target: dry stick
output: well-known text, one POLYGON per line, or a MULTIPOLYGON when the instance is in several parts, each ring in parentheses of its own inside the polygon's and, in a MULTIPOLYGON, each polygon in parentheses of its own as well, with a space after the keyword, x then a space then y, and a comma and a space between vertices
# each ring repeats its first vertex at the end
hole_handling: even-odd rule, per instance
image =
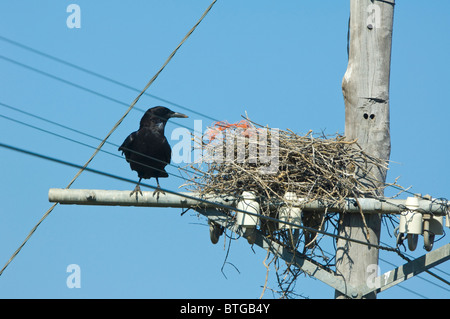
POLYGON ((355 193, 353 193, 354 195, 355 200, 358 206, 359 210, 363 223, 365 227, 367 236, 366 237, 369 242, 370 236, 370 234, 368 226, 366 222, 365 216, 364 216, 362 208, 355 193))
POLYGON ((269 266, 273 259, 269 262, 269 265, 266 265, 266 261, 268 258, 270 254, 270 251, 268 247, 267 252, 267 254, 264 260, 263 261, 263 265, 265 266, 266 270, 266 274, 265 281, 262 292, 259 298, 260 299, 262 299, 263 296, 267 287, 268 278, 270 269, 269 266))
MULTIPOLYGON (((113 127, 110 131, 97 147, 97 148, 88 160, 72 179, 66 187, 66 189, 70 188, 75 181, 86 168, 97 154, 110 136, 117 128, 139 100, 140 98, 145 92, 153 83, 159 75, 164 69, 174 56, 182 45, 189 37, 200 23, 206 15, 211 9, 214 4, 217 0, 214 0, 206 10, 196 24, 189 31, 178 45, 172 52, 163 65, 158 71, 151 79, 145 87, 132 103, 125 113, 113 127)), ((0 271, 0 277, 4 271, 21 250, 43 221, 44 221, 57 205, 59 203, 56 203, 51 206, 29 233, 23 242, 19 247, 13 254, 4 266, 0 271)))

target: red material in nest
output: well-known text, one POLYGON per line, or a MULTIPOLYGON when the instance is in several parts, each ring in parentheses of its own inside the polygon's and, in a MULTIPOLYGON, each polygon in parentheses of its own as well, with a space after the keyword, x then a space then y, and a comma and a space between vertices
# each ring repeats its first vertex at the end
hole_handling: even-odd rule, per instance
POLYGON ((213 126, 206 132, 207 137, 209 141, 213 141, 216 137, 217 135, 226 130, 231 128, 234 129, 238 128, 243 129, 242 135, 246 137, 249 137, 254 134, 254 130, 255 130, 253 126, 251 126, 249 122, 245 120, 242 120, 236 123, 229 123, 226 121, 221 121, 215 122, 213 126))

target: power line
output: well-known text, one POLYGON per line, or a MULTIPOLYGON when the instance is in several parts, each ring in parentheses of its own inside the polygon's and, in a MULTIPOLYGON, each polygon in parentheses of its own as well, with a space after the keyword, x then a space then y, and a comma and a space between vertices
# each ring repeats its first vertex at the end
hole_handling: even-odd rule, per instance
MULTIPOLYGON (((31 47, 24 44, 5 37, 0 35, 0 40, 34 53, 57 62, 78 70, 101 79, 120 86, 138 93, 140 92, 140 90, 125 83, 116 80, 101 74, 80 66, 44 52, 31 47)), ((177 107, 211 120, 217 122, 218 120, 212 117, 200 112, 196 111, 192 109, 158 96, 146 92, 143 94, 160 101, 177 107)))
POLYGON ((146 95, 147 95, 147 94, 146 93, 146 95))
MULTIPOLYGON (((3 106, 13 110, 44 121, 58 126, 80 134, 90 137, 97 140, 101 140, 101 139, 92 135, 86 133, 47 119, 29 112, 20 109, 4 103, 0 102, 0 106, 3 106)), ((69 141, 91 148, 95 149, 95 147, 91 145, 70 138, 35 126, 0 114, 0 116, 6 119, 31 128, 50 134, 69 141)), ((379 200, 390 204, 397 207, 403 208, 406 210, 408 209, 400 204, 396 204, 380 198, 379 200)), ((169 165, 187 172, 192 174, 196 173, 185 168, 174 165, 169 163, 169 165)), ((123 157, 113 153, 100 149, 100 151, 118 158, 123 158, 123 157)), ((186 178, 172 173, 168 173, 181 179, 185 181, 190 181, 186 178)), ((157 160, 157 159, 135 151, 131 149, 130 151, 146 157, 151 158, 157 160)), ((110 142, 106 141, 105 144, 109 144, 117 147, 120 145, 110 142)), ((148 165, 143 163, 138 163, 147 167, 151 167, 148 165)), ((139 162, 134 161, 133 162, 137 163, 139 162)))
MULTIPOLYGON (((101 141, 101 139, 90 134, 80 131, 59 123, 47 119, 37 115, 20 109, 4 103, 0 102, 0 106, 2 106, 38 119, 49 123, 66 129, 88 137, 101 141)), ((0 116, 4 118, 15 122, 50 134, 70 141, 91 148, 95 148, 95 147, 79 141, 72 139, 50 131, 25 123, 21 121, 10 118, 9 117, 0 115, 0 116)), ((394 206, 407 210, 407 208, 400 204, 393 203, 389 201, 384 198, 379 198, 378 200, 382 201, 394 206)), ((196 173, 185 168, 168 163, 170 164, 167 164, 176 168, 192 174, 196 173)), ((148 158, 154 159, 160 161, 160 160, 138 152, 131 150, 130 151, 148 158)), ((100 151, 111 155, 119 158, 123 157, 107 151, 101 150, 100 151)), ((190 181, 187 178, 171 173, 168 174, 173 175, 186 181, 190 181)), ((107 141, 106 140, 105 144, 109 144, 117 147, 120 145, 107 141)), ((143 163, 138 163, 148 167, 151 167, 143 163)), ((396 186, 391 184, 387 184, 387 186, 396 186)), ((134 161, 135 163, 139 162, 134 161)))
MULTIPOLYGON (((263 219, 274 222, 286 224, 286 225, 298 227, 302 229, 315 232, 324 235, 360 244, 383 250, 396 252, 397 249, 392 248, 369 243, 362 241, 337 235, 313 228, 281 220, 280 219, 239 209, 235 207, 207 200, 197 197, 184 194, 164 188, 158 188, 165 192, 213 206, 217 208, 230 210, 254 216, 263 219)), ((84 168, 84 170, 96 174, 135 184, 135 181, 130 179, 95 169, 83 166, 67 161, 30 151, 17 147, 6 144, 0 142, 0 147, 36 157, 68 166, 76 168, 84 168)), ((157 190, 158 187, 152 185, 140 183, 142 186, 157 190)))
MULTIPOLYGON (((31 128, 41 131, 46 133, 81 145, 87 147, 95 149, 95 147, 90 145, 59 134, 21 121, 5 116, 0 114, 0 117, 31 128)), ((23 111, 24 114, 25 114, 62 127, 93 138, 100 139, 96 137, 60 124, 46 119, 35 115, 31 113, 23 111)), ((112 153, 101 149, 100 151, 118 158, 124 158, 114 153, 112 153)), ((450 290, 443 287, 425 279, 420 276, 418 277, 447 291, 450 291, 450 290)), ((448 282, 442 278, 434 274, 429 271, 426 271, 438 279, 448 284, 448 282)), ((22 111, 18 108, 12 107, 1 102, 0 101, 0 105, 6 106, 17 111, 22 111)), ((175 174, 169 173, 169 174, 181 179, 187 180, 185 177, 179 176, 175 174)), ((389 262, 380 258, 383 262, 389 263, 389 262)), ((116 146, 118 145, 109 142, 109 144, 116 146)), ((387 244, 383 243, 385 246, 391 246, 387 244)), ((140 163, 145 166, 150 167, 150 166, 140 163)), ((390 263, 391 265, 395 266, 394 264, 390 263)), ((448 273, 441 271, 446 274, 448 273)), ((409 289, 403 288, 407 290, 409 289)))
MULTIPOLYGON (((96 91, 87 88, 66 80, 58 77, 46 72, 42 71, 19 62, 8 58, 3 56, 0 56, 3 59, 15 64, 26 68, 67 84, 71 85, 78 88, 101 97, 123 105, 127 105, 126 103, 110 97, 96 91)), ((91 146, 80 142, 42 129, 33 126, 29 126, 37 129, 69 140, 89 147, 94 148, 91 146)), ((82 132, 77 130, 72 129, 70 130, 75 131, 78 133, 98 139, 98 138, 94 137, 82 132)), ((64 127, 58 123, 52 121, 48 121, 53 124, 58 125, 64 127)), ((399 188, 394 185, 388 185, 394 187, 403 191, 405 190, 399 188)), ((27 125, 28 124, 15 120, 13 121, 27 125)), ((24 114, 31 115, 31 113, 23 111, 24 114)), ((117 157, 121 157, 114 154, 104 151, 105 152, 113 155, 117 157)), ((142 112, 145 111, 137 108, 136 108, 142 112)), ((184 178, 177 175, 174 175, 180 178, 184 178)), ((413 194, 413 193, 406 191, 408 193, 413 194)), ((2 105, 6 106, 5 104, 1 103, 2 105)), ((2 116, 6 119, 8 117, 2 116)), ((15 110, 19 110, 16 107, 15 110)), ((36 117, 42 119, 42 117, 36 117)), ((107 142, 111 145, 112 143, 107 142)), ((389 203, 395 205, 397 204, 389 203)))
MULTIPOLYGON (((48 123, 65 129, 76 133, 93 139, 101 141, 101 139, 88 133, 75 129, 60 123, 56 122, 35 114, 10 105, 2 102, 0 102, 0 106, 7 108, 26 115, 40 120, 48 123)), ((115 144, 111 142, 108 141, 105 143, 113 145, 118 147, 119 145, 115 144)))
MULTIPOLYGON (((91 89, 85 87, 46 72, 35 68, 17 61, 4 56, 0 55, 0 58, 10 62, 38 73, 49 77, 80 89, 90 93, 109 100, 124 106, 128 106, 128 104, 124 102, 108 96, 91 89)), ((411 195, 418 195, 394 184, 390 184, 384 183, 389 187, 391 187, 403 192, 407 193, 411 195)), ((194 130, 177 122, 173 122, 173 124, 187 129, 195 133, 201 133, 194 130)), ((135 109, 145 113, 145 110, 135 107, 135 109)), ((366 178, 370 179, 374 181, 372 178, 367 176, 366 178)), ((398 206, 397 204, 389 203, 396 206, 398 206)), ((424 199, 423 195, 420 197, 424 199)))
MULTIPOLYGON (((0 102, 0 106, 2 106, 26 115, 57 126, 91 138, 101 141, 101 139, 97 137, 92 135, 48 119, 7 104, 0 102)), ((91 145, 73 139, 51 131, 47 130, 41 128, 9 117, 8 116, 0 115, 3 118, 14 122, 46 133, 69 141, 95 150, 95 147, 91 145)), ((196 173, 185 168, 174 165, 170 163, 168 165, 172 166, 176 168, 192 174, 196 174, 196 173)), ((162 161, 152 157, 145 154, 140 153, 133 150, 129 150, 129 151, 151 159, 153 159, 162 162, 162 161)), ((113 153, 100 149, 101 152, 111 155, 118 158, 123 158, 123 157, 113 153)), ((185 181, 190 181, 190 180, 182 176, 177 175, 169 172, 169 174, 181 179, 185 181)), ((107 141, 106 140, 105 144, 109 144, 117 147, 120 145, 107 141)), ((132 162, 140 164, 146 167, 151 167, 149 165, 135 161, 132 162)), ((263 198, 268 199, 264 195, 263 198)), ((197 184, 202 185, 202 184, 197 182, 197 184)))
MULTIPOLYGON (((259 214, 254 214, 240 210, 234 207, 213 202, 199 198, 183 194, 166 189, 161 188, 163 191, 187 198, 197 200, 205 203, 214 205, 219 208, 223 208, 235 211, 239 211, 253 215, 263 219, 283 223, 288 225, 297 226, 306 230, 313 230, 321 234, 350 241, 372 246, 385 250, 398 252, 398 249, 376 245, 374 245, 329 233, 322 231, 301 226, 282 220, 259 214)), ((40 154, 15 147, 0 142, 0 147, 8 148, 8 149, 37 157, 54 162, 65 165, 77 168, 81 168, 82 166, 77 164, 40 154)), ((84 170, 97 174, 112 178, 131 183, 135 183, 134 181, 127 178, 125 178, 112 174, 86 167, 84 170)), ((154 189, 158 189, 154 185, 142 184, 142 186, 148 187, 154 189)), ((448 291, 450 290, 424 279, 426 281, 448 291)), ((379 259, 385 262, 389 262, 381 258, 379 259)), ((405 288, 403 289, 410 291, 409 289, 405 288)), ((419 295, 425 298, 423 295, 419 295)))
MULTIPOLYGON (((27 115, 49 123, 89 137, 101 141, 101 139, 92 135, 83 132, 69 127, 53 121, 47 119, 29 112, 24 111, 16 107, 0 102, 0 106, 3 106, 13 110, 27 115)), ((46 130, 24 122, 2 115, 0 115, 3 118, 14 122, 58 137, 87 147, 95 149, 95 147, 91 145, 67 137, 57 133, 46 130)), ((105 153, 122 159, 123 157, 111 152, 105 151, 101 149, 100 151, 105 153)), ((172 164, 168 164, 172 166, 190 173, 194 174, 196 173, 183 168, 172 164)), ((155 159, 142 153, 131 150, 130 151, 141 155, 150 158, 155 159)), ((173 175, 186 181, 189 180, 183 177, 170 173, 168 174, 173 175)), ((118 147, 119 145, 108 141, 104 144, 109 144, 118 147)), ((143 163, 138 163, 144 166, 149 167, 149 165, 143 163)), ((391 203, 393 205, 400 206, 402 205, 391 203)), ((137 163, 139 162, 133 161, 137 163)))
MULTIPOLYGON (((136 103, 145 92, 153 83, 159 75, 164 69, 178 51, 183 44, 190 36, 208 13, 216 2, 218 0, 213 0, 212 2, 197 22, 188 32, 185 36, 177 46, 171 53, 164 63, 156 73, 150 80, 145 87, 139 94, 131 104, 127 110, 124 114, 117 122, 106 136, 98 146, 97 148, 91 156, 72 179, 69 183, 66 188, 70 188, 73 183, 79 176, 83 172, 87 169, 87 167, 103 146, 107 140, 122 122, 129 112, 134 108, 136 103)), ((0 276, 6 268, 20 251, 34 233, 39 226, 47 217, 53 210, 57 205, 55 202, 47 211, 33 228, 23 242, 0 271, 0 276)))
MULTIPOLYGON (((53 79, 63 83, 94 95, 99 97, 110 101, 123 106, 128 107, 129 103, 122 101, 84 86, 75 83, 52 74, 41 70, 13 59, 7 57, 0 54, 0 58, 6 61, 16 65, 27 69, 37 73, 53 79)), ((192 132, 201 134, 201 132, 197 132, 193 129, 177 122, 168 122, 173 124, 184 128, 192 132)), ((147 111, 143 109, 138 107, 133 107, 133 109, 137 110, 143 113, 147 111)))
MULTIPOLYGON (((28 112, 4 103, 0 102, 0 106, 8 108, 26 115, 40 120, 65 129, 90 138, 94 139, 98 141, 102 141, 102 139, 92 135, 84 132, 59 123, 45 118, 32 113, 28 112)), ((7 116, 0 114, 0 117, 37 130, 56 136, 87 147, 96 149, 96 147, 90 145, 67 137, 51 131, 47 130, 41 128, 7 116)), ((135 151, 136 150, 126 149, 135 154, 160 162, 184 171, 188 173, 194 174, 195 172, 179 166, 169 163, 163 161, 145 154, 135 151)), ((107 151, 101 150, 103 152, 114 156, 122 159, 124 157, 107 151)), ((140 164, 147 167, 157 169, 146 164, 142 163, 132 160, 132 162, 140 164)), ((104 143, 117 147, 121 146, 112 142, 107 141, 104 143)), ((184 177, 169 173, 170 174, 183 179, 187 181, 184 177)))
MULTIPOLYGON (((13 110, 27 115, 49 123, 83 135, 97 140, 101 140, 101 139, 90 134, 80 131, 59 123, 52 121, 37 115, 20 109, 4 103, 0 102, 0 106, 3 106, 13 110)), ((0 117, 28 127, 32 128, 63 139, 91 148, 95 148, 94 146, 87 144, 48 130, 38 127, 10 117, 6 116, 0 114, 0 117)), ((100 151, 105 153, 122 159, 123 157, 111 152, 100 150, 100 151)), ((196 173, 186 169, 169 163, 173 167, 184 170, 190 173, 196 173)), ((146 155, 135 151, 131 149, 130 151, 152 159, 156 159, 146 155)), ((110 142, 106 141, 105 144, 109 144, 117 147, 120 145, 110 142)), ((403 205, 391 203, 389 204, 404 208, 401 206, 403 205)), ((187 181, 189 179, 176 175, 177 178, 181 178, 187 181)), ((148 167, 152 167, 142 163, 138 162, 134 162, 148 167)), ((386 202, 386 200, 378 199, 381 201, 386 202)), ((168 174, 175 175, 170 173, 168 174)))
MULTIPOLYGON (((101 139, 90 134, 71 128, 67 126, 54 121, 52 121, 37 115, 20 109, 16 107, 0 102, 0 105, 13 110, 27 115, 49 123, 66 129, 88 137, 101 141, 101 139)), ((396 207, 400 207, 407 211, 407 208, 402 206, 403 205, 390 202, 384 198, 380 198, 379 200, 387 203, 396 207)), ((392 184, 384 183, 388 187, 392 187, 405 192, 415 195, 414 193, 407 191, 396 185, 392 184)), ((169 163, 169 165, 174 167, 178 169, 181 169, 185 171, 191 173, 195 173, 184 168, 180 167, 169 163)), ((139 153, 133 150, 129 150, 132 152, 137 153, 142 156, 158 160, 147 155, 139 153)), ((107 141, 106 140, 106 144, 109 144, 117 147, 120 145, 107 141)), ((379 182, 369 176, 365 177, 375 182, 379 182)), ((124 104, 124 102, 120 102, 124 104)), ((446 204, 441 204, 444 205, 446 204)))
MULTIPOLYGON (((75 143, 92 149, 96 149, 96 147, 68 137, 62 135, 27 123, 21 121, 4 115, 0 114, 0 117, 5 119, 34 129, 66 140, 75 143)), ((101 149, 100 152, 113 156, 117 158, 123 159, 123 157, 117 154, 101 149)), ((144 163, 138 162, 130 159, 130 162, 136 163, 146 167, 161 171, 163 171, 159 169, 148 165, 144 163)), ((181 176, 168 172, 168 174, 184 180, 185 181, 189 181, 185 177, 181 176)), ((129 151, 137 154, 141 154, 152 159, 157 160, 157 159, 135 151, 129 149, 129 151)), ((169 163, 169 165, 173 166, 179 169, 185 169, 174 165, 169 163)), ((188 172, 193 173, 193 172, 187 170, 188 172)), ((116 145, 111 143, 109 144, 116 145)))
MULTIPOLYGON (((37 73, 53 79, 66 84, 87 92, 100 97, 121 105, 129 107, 129 104, 106 95, 88 88, 67 80, 47 72, 38 69, 26 64, 20 62, 2 55, 0 55, 0 58, 6 61, 16 65, 27 69, 37 73)), ((145 113, 145 110, 136 107, 135 109, 145 113)))

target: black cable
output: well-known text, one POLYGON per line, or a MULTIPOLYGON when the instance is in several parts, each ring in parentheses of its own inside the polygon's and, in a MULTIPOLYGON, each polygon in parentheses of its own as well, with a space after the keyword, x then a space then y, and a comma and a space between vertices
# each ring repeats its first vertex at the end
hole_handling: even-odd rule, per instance
MULTIPOLYGON (((3 106, 25 114, 53 124, 67 129, 89 137, 99 140, 100 139, 89 134, 80 131, 75 129, 70 128, 66 126, 53 121, 48 120, 44 118, 25 111, 18 109, 20 108, 13 107, 4 103, 0 102, 0 106, 3 106)), ((396 207, 403 208, 401 209, 407 210, 407 208, 402 205, 390 202, 384 198, 378 198, 378 200, 385 202, 396 207)), ((395 188, 401 191, 415 195, 415 194, 409 191, 402 189, 402 188, 392 184, 389 184, 386 186, 395 188)), ((180 167, 169 163, 169 165, 183 170, 192 174, 195 172, 190 171, 185 168, 180 167)), ((153 158, 147 155, 135 151, 131 149, 130 151, 140 155, 160 161, 159 159, 153 158)), ((371 180, 377 182, 376 180, 367 175, 366 178, 371 180)), ((105 142, 107 143, 118 147, 118 145, 110 142, 105 142)), ((175 175, 178 178, 184 178, 187 182, 187 179, 181 176, 175 175)), ((449 204, 438 203, 447 207, 449 204)), ((145 164, 141 165, 149 166, 145 164)), ((425 199, 422 195, 422 199, 425 199)), ((15 122, 20 122, 19 120, 15 122)), ((93 146, 88 146, 91 147, 93 146)))
MULTIPOLYGON (((94 76, 131 90, 136 92, 140 92, 140 90, 118 81, 69 62, 49 54, 43 52, 23 44, 0 35, 0 40, 4 41, 16 46, 60 63, 94 76)), ((128 106, 128 104, 103 94, 69 81, 40 70, 4 56, 0 55, 1 58, 9 62, 28 69, 51 78, 101 97, 122 105, 128 106)), ((164 102, 181 108, 214 121, 218 122, 220 121, 209 116, 196 111, 165 99, 156 96, 145 92, 144 95, 157 99, 164 102)), ((416 194, 413 193, 395 185, 390 184, 389 186, 401 191, 414 195, 416 194)), ((174 123, 174 124, 194 132, 194 130, 179 123, 174 123)), ((393 5, 394 3, 382 0, 376 0, 378 1, 388 3, 393 5)), ((135 107, 137 111, 145 112, 145 110, 135 107)))
MULTIPOLYGON (((45 72, 29 66, 19 62, 6 57, 0 55, 0 58, 20 66, 36 72, 43 75, 50 77, 54 79, 73 86, 88 92, 120 104, 125 106, 129 105, 126 103, 110 97, 103 94, 87 88, 66 80, 45 72)), ((413 194, 413 193, 391 184, 387 186, 396 188, 404 192, 409 192, 407 193, 413 194)), ((175 123, 176 124, 189 130, 192 130, 185 126, 175 123)), ((400 206, 393 203, 388 202, 388 203, 396 206, 400 206)), ((143 112, 145 111, 141 109, 137 109, 143 112)), ((31 113, 25 112, 29 114, 31 113)), ((382 200, 386 202, 386 200, 382 200)), ((4 105, 6 104, 1 104, 4 105)))
MULTIPOLYGON (((16 65, 27 69, 37 73, 53 79, 69 85, 75 87, 79 89, 95 95, 121 105, 128 107, 129 104, 98 92, 77 84, 46 72, 35 68, 2 55, 0 55, 0 58, 6 61, 16 65)), ((145 113, 145 110, 135 107, 135 109, 145 113)))
MULTIPOLYGON (((124 83, 90 70, 80 66, 57 57, 38 50, 26 45, 10 39, 0 35, 0 40, 4 41, 21 48, 57 62, 78 70, 88 74, 107 81, 138 93, 142 91, 124 83)), ((211 120, 216 122, 220 121, 212 117, 202 113, 168 100, 146 92, 143 94, 160 101, 188 111, 195 114, 211 120)))
MULTIPOLYGON (((126 107, 129 107, 129 104, 94 90, 88 88, 70 81, 38 69, 28 65, 7 57, 0 54, 0 58, 6 61, 16 65, 53 79, 74 87, 84 91, 113 102, 126 107)), ((201 134, 203 132, 197 132, 193 129, 177 122, 168 122, 170 123, 184 128, 194 133, 201 134)), ((145 114, 146 110, 136 107, 132 108, 145 114)))
MULTIPOLYGON (((18 112, 40 120, 62 128, 96 140, 102 141, 102 139, 92 135, 84 132, 56 122, 37 115, 20 109, 4 103, 0 102, 0 106, 8 108, 18 112)), ((166 163, 164 161, 136 151, 134 150, 128 149, 126 150, 136 154, 162 163, 166 163)), ((194 172, 173 164, 169 163, 167 164, 178 169, 181 169, 187 172, 194 174, 194 172)), ((109 141, 105 141, 105 143, 119 148, 120 145, 109 141)), ((27 126, 31 126, 26 123, 16 120, 12 120, 27 126)), ((5 116, 3 116, 4 118, 11 119, 5 116)), ((142 162, 138 164, 143 164, 142 162)), ((49 133, 53 132, 46 132, 49 133)))
MULTIPOLYGON (((227 205, 184 194, 178 192, 147 184, 141 183, 141 186, 147 187, 156 190, 160 190, 164 192, 179 196, 213 206, 220 209, 224 209, 242 213, 253 216, 273 222, 282 223, 286 225, 298 227, 305 230, 352 242, 372 247, 383 250, 396 252, 397 249, 382 246, 370 243, 325 232, 319 229, 312 228, 282 220, 272 217, 243 210, 227 205)), ((130 179, 102 171, 66 161, 20 148, 6 144, 0 142, 0 146, 7 149, 54 162, 79 169, 82 168, 89 172, 108 177, 134 184, 136 183, 135 181, 130 179)))
MULTIPOLYGON (((98 140, 102 140, 99 138, 94 136, 78 130, 74 129, 62 124, 47 119, 29 112, 20 109, 4 103, 0 102, 0 106, 2 106, 38 119, 52 124, 74 132, 98 140)), ((14 120, 5 116, 1 116, 3 117, 21 124, 30 126, 31 127, 60 137, 71 141, 92 148, 94 147, 65 137, 33 126, 17 120, 14 120)), ((401 204, 397 204, 390 202, 384 198, 379 198, 378 200, 403 209, 406 211, 408 209, 401 204)), ((168 165, 184 171, 188 173, 194 174, 196 173, 185 168, 177 166, 173 164, 169 163, 168 165)), ((152 157, 138 152, 133 150, 129 150, 129 151, 142 156, 162 162, 161 160, 152 157)), ((393 187, 397 189, 414 195, 414 193, 405 190, 395 185, 389 184, 388 187, 393 187)), ((119 145, 108 141, 106 143, 114 146, 119 148, 119 145)), ((168 173, 182 179, 187 181, 189 180, 183 177, 170 173, 168 173)), ((122 157, 115 154, 110 153, 106 151, 102 151, 111 154, 114 156, 122 158, 122 157)), ((369 176, 365 177, 375 182, 377 182, 369 176)), ((149 167, 149 166, 143 163, 138 163, 144 166, 149 167)), ((438 203, 445 206, 448 204, 438 203)), ((446 199, 440 199, 440 201, 444 201, 446 199)), ((423 196, 422 199, 426 199, 423 196)))
MULTIPOLYGON (((82 142, 62 135, 21 121, 4 115, 0 114, 0 117, 8 120, 34 129, 69 141, 92 149, 96 149, 97 147, 82 142)), ((126 149, 129 151, 139 155, 144 156, 153 160, 156 160, 160 162, 165 163, 165 162, 158 159, 135 151, 130 149, 126 149)), ((143 166, 154 169, 163 172, 163 170, 148 165, 144 163, 138 162, 134 160, 129 161, 143 166)), ((100 149, 100 152, 122 159, 124 158, 117 154, 107 151, 100 149)), ((181 167, 179 167, 173 164, 168 163, 169 165, 193 174, 194 172, 181 167)), ((187 178, 168 172, 168 174, 184 180, 185 181, 189 181, 187 178)), ((74 129, 71 130, 75 131, 79 133, 96 139, 101 140, 101 139, 95 137, 88 134, 82 134, 84 133, 74 129)), ((110 142, 108 144, 118 147, 119 146, 115 144, 110 142)), ((60 126, 69 129, 63 125, 58 125, 60 126)), ((4 104, 0 102, 0 106, 4 104)), ((31 113, 28 114, 31 115, 31 113)))
MULTIPOLYGON (((78 168, 82 167, 81 166, 64 161, 53 158, 35 153, 19 149, 14 147, 8 146, 5 144, 0 144, 0 146, 8 148, 13 150, 18 151, 45 159, 57 162, 62 164, 67 165, 78 168)), ((91 146, 78 141, 74 140, 46 130, 12 119, 14 121, 34 128, 72 141, 86 146, 91 147, 91 146)), ((115 178, 120 180, 129 182, 134 184, 134 181, 128 179, 122 178, 118 176, 102 172, 88 168, 86 170, 102 175, 115 178)), ((151 188, 156 189, 154 186, 148 185, 143 185, 151 188)), ((115 156, 120 157, 115 154, 105 151, 104 152, 111 154, 115 156)), ((234 207, 228 207, 229 209, 236 210, 234 207)), ((171 192, 175 194, 182 195, 176 192, 171 192)), ((0 115, 5 118, 10 119, 10 118, 0 115)), ((446 289, 438 285, 437 285, 438 287, 446 289)), ((164 191, 170 191, 162 189, 164 191)), ((217 203, 212 203, 215 204, 217 203)), ((394 250, 396 249, 391 249, 394 250)))

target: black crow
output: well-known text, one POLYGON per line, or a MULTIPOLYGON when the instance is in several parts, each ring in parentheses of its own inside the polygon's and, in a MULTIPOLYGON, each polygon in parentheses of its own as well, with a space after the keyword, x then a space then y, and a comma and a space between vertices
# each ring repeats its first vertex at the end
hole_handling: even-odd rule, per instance
MULTIPOLYGON (((132 133, 128 136, 118 150, 124 154, 127 161, 130 165, 131 169, 138 173, 139 180, 135 188, 130 195, 131 197, 135 192, 137 199, 138 192, 142 195, 139 185, 142 179, 156 178, 157 187, 160 188, 158 177, 168 177, 168 173, 165 170, 165 166, 171 162, 171 148, 164 134, 165 126, 169 118, 185 118, 189 117, 181 113, 174 112, 167 108, 161 106, 157 106, 147 110, 141 119, 139 130, 132 133)), ((161 192, 158 189, 154 193, 161 192)))

